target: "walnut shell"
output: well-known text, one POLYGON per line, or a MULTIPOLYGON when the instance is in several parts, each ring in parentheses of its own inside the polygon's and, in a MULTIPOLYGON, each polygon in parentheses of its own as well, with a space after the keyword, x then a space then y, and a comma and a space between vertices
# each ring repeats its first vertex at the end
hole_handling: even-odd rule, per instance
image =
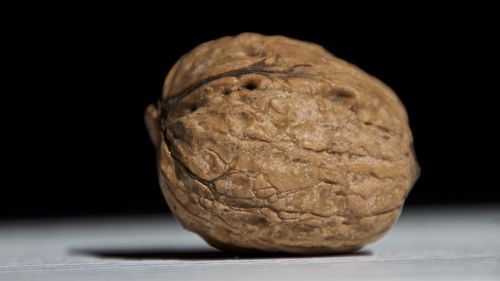
POLYGON ((146 110, 146 123, 158 153, 158 166, 161 187, 169 207, 182 226, 200 235, 210 244, 220 249, 239 252, 258 251, 310 254, 352 252, 381 237, 399 217, 405 199, 419 174, 406 112, 403 105, 391 89, 355 66, 337 58, 318 45, 282 37, 246 33, 204 43, 182 57, 169 72, 158 108, 151 106, 146 110))

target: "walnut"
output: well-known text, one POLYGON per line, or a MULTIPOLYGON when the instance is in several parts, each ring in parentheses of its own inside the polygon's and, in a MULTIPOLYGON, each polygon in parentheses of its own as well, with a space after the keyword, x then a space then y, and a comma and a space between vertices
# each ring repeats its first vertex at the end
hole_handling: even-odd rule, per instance
POLYGON ((151 138, 157 149, 160 184, 168 205, 183 227, 197 233, 210 244, 220 249, 235 252, 259 251, 310 254, 352 252, 380 238, 399 217, 405 199, 419 174, 406 112, 401 102, 390 88, 358 68, 334 56, 318 45, 282 37, 247 33, 203 43, 182 57, 169 72, 158 107, 151 105, 146 109, 146 122, 151 138))

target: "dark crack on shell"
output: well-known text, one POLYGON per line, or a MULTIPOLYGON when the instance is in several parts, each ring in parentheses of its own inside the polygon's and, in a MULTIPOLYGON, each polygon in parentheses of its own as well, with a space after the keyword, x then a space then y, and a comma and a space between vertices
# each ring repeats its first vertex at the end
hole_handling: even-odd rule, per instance
POLYGON ((267 64, 265 58, 259 61, 246 67, 241 68, 217 74, 200 80, 169 98, 168 101, 160 100, 159 104, 161 119, 168 119, 168 116, 171 111, 179 102, 181 100, 202 86, 209 83, 226 77, 240 77, 247 74, 258 74, 266 76, 275 75, 279 75, 280 77, 305 76, 310 76, 310 74, 294 72, 297 67, 311 67, 307 64, 298 64, 283 70, 278 70, 266 69, 277 65, 274 64, 267 64))

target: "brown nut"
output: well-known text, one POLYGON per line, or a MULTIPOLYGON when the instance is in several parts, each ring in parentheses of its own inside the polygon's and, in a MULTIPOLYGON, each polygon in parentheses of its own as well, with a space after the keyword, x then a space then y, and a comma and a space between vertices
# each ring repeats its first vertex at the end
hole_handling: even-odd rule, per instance
POLYGON ((412 136, 404 107, 393 91, 381 82, 358 68, 334 56, 318 45, 282 37, 246 33, 204 43, 182 57, 168 74, 158 109, 151 105, 146 112, 146 123, 158 154, 158 165, 161 188, 170 208, 183 227, 197 233, 210 244, 220 249, 239 252, 258 251, 308 254, 352 252, 381 237, 399 217, 405 199, 419 174, 419 169, 412 146, 412 136))

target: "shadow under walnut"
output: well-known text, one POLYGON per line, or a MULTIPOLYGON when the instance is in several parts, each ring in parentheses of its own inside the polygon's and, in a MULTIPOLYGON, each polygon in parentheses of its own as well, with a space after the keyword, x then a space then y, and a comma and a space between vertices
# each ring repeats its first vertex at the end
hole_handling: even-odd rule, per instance
POLYGON ((234 37, 226 37, 204 43, 182 57, 170 71, 165 81, 163 94, 157 106, 151 105, 146 109, 146 125, 157 151, 160 184, 167 202, 178 221, 186 228, 197 233, 214 247, 233 252, 284 252, 300 254, 342 253, 355 251, 385 234, 400 215, 405 200, 420 172, 413 149, 413 140, 404 106, 390 88, 358 68, 333 56, 318 45, 282 37, 245 33, 234 37))

